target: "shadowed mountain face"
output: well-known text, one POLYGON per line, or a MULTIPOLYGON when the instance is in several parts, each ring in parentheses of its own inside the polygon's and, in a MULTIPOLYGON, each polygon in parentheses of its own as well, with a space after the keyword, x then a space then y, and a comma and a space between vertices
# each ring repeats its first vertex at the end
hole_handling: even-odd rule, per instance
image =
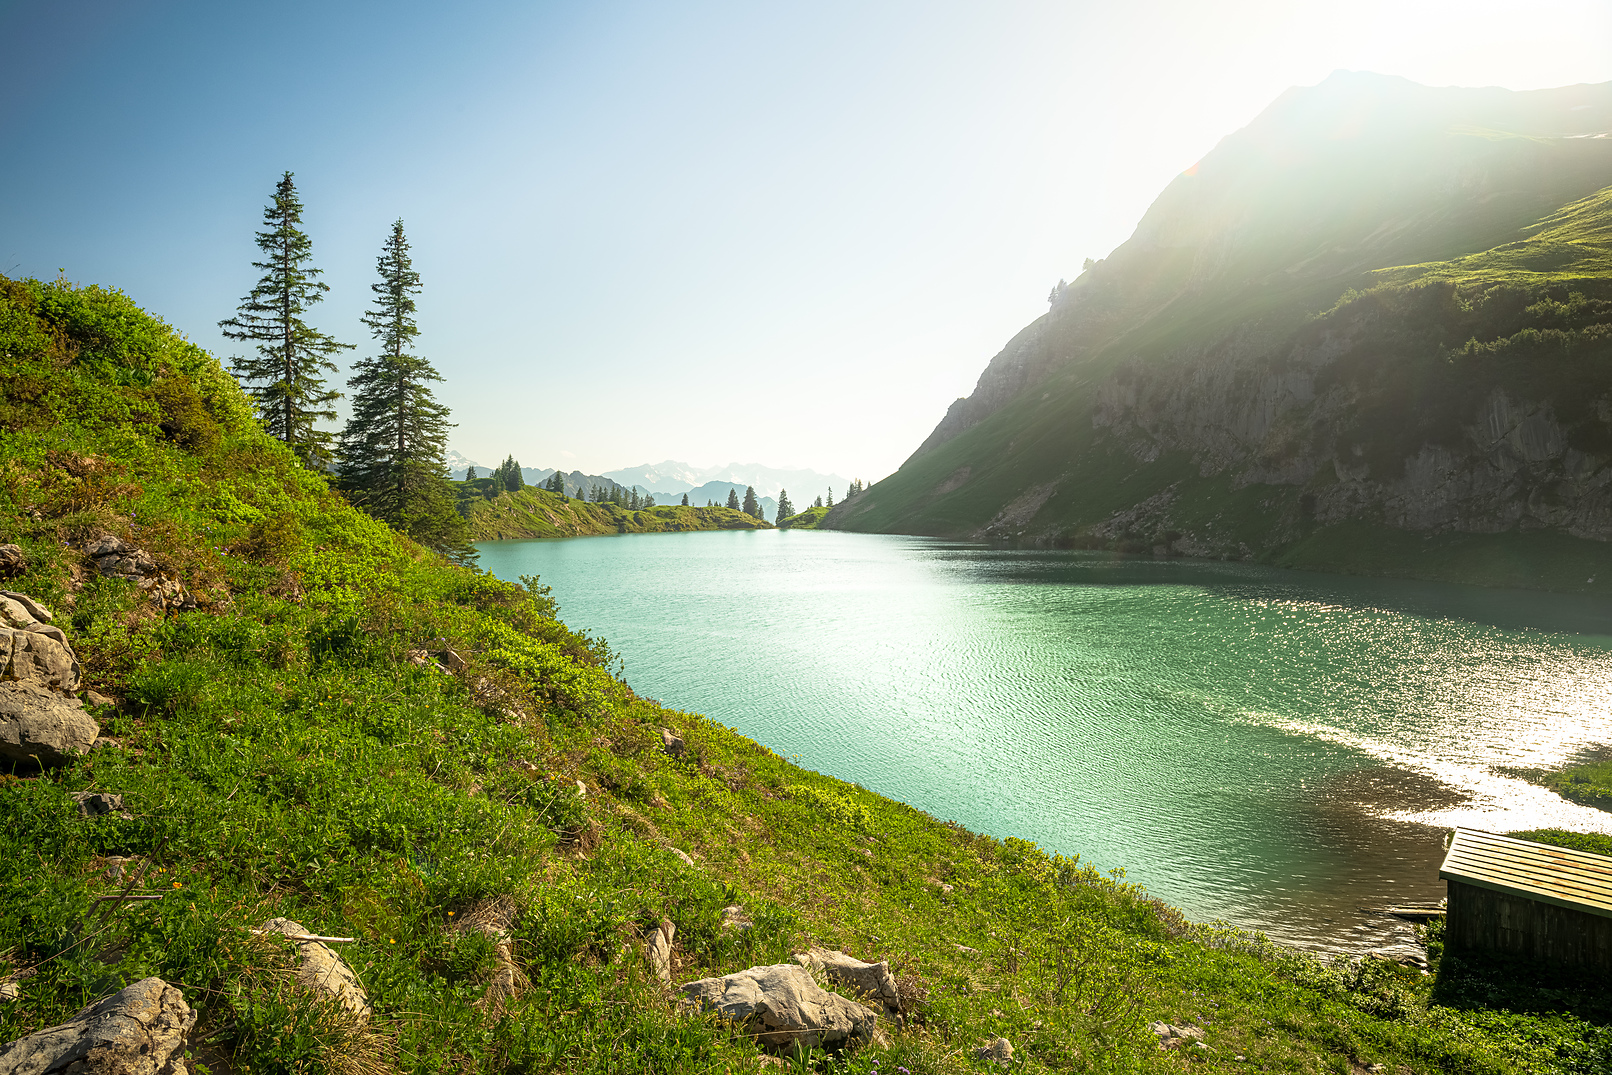
POLYGON ((1317 87, 1293 90, 1166 187, 1127 242, 1053 296, 1051 311, 1015 336, 900 470, 828 516, 830 527, 1275 560, 1367 570, 1428 573, 1406 537, 1442 534, 1440 558, 1486 557, 1518 535, 1540 535, 1555 557, 1604 556, 1612 522, 1612 195, 1600 193, 1612 180, 1612 84, 1534 91, 1431 89, 1390 77, 1339 73, 1317 87), (1366 563, 1362 546, 1387 559, 1366 563))

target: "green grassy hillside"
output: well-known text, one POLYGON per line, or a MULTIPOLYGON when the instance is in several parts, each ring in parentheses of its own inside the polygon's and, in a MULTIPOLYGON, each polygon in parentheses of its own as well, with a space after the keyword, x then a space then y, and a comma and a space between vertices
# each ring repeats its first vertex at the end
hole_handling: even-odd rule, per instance
POLYGON ((788 517, 779 524, 781 528, 808 529, 816 529, 831 509, 824 507, 814 507, 788 517))
POLYGON ((1114 875, 1016 841, 977 835, 846 783, 801 769, 719 724, 643 700, 613 674, 609 647, 561 624, 538 579, 519 586, 447 564, 356 512, 254 424, 240 391, 213 360, 111 290, 0 280, 0 542, 20 545, 26 564, 5 585, 50 605, 78 653, 111 746, 44 773, 19 764, 0 778, 0 978, 10 975, 19 999, 0 1003, 0 1043, 34 1032, 148 974, 174 982, 201 1015, 191 1042, 200 1072, 742 1072, 760 1070, 755 1041, 714 1018, 680 1014, 643 959, 646 936, 665 917, 676 923, 673 983, 783 960, 813 942, 893 963, 906 1013, 884 1043, 799 1063, 823 1071, 923 1074, 982 1071, 971 1050, 992 1036, 1009 1037, 1022 1072, 1329 1071, 1592 1073, 1612 1060, 1604 993, 1535 988, 1446 960, 1435 980, 1388 962, 1329 965, 1233 932, 1197 926, 1114 875), (336 937, 375 1008, 366 1026, 295 987, 290 946, 249 931, 275 914, 336 937), (196 600, 159 607, 131 582, 98 573, 82 549, 102 533, 125 538, 196 600), (1203 1028, 1207 1050, 1162 1051, 1146 1027, 1152 1019, 1203 1028), (80 790, 120 794, 130 816, 80 817, 69 795, 80 790), (513 915, 507 965, 492 937, 455 924, 497 912, 513 915), (683 736, 681 753, 663 751, 663 727, 683 736))
POLYGON ((1612 142, 1567 136, 1551 125, 1582 105, 1586 123, 1612 122, 1612 87, 1579 87, 1534 98, 1497 91, 1429 91, 1362 77, 1295 92, 1165 190, 1129 242, 1084 275, 986 371, 974 396, 960 402, 903 468, 824 520, 827 527, 1006 540, 1143 553, 1248 558, 1295 566, 1592 591, 1612 528, 1602 489, 1612 473, 1612 142), (1519 126, 1508 133, 1471 122, 1486 108, 1519 126), (1325 118, 1348 114, 1362 133, 1338 140, 1325 118), (1469 197, 1449 198, 1450 183, 1467 183, 1469 197))
POLYGON ((772 525, 736 509, 671 505, 632 510, 607 502, 597 503, 531 487, 511 493, 504 493, 490 500, 477 499, 469 502, 468 516, 472 541, 630 533, 645 533, 729 529, 765 529, 772 525))

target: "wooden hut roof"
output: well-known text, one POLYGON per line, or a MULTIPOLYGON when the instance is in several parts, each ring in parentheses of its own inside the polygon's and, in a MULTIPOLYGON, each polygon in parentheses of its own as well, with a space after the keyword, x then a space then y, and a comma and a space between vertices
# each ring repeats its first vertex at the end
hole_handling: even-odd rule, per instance
POLYGON ((1438 877, 1588 913, 1612 918, 1612 857, 1531 842, 1470 829, 1457 829, 1438 877))

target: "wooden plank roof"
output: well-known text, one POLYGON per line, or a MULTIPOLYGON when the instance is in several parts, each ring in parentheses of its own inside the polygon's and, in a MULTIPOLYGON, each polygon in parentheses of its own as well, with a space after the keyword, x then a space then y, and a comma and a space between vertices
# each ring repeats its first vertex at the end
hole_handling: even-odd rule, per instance
POLYGON ((1612 918, 1612 857, 1536 843, 1471 829, 1457 829, 1439 873, 1439 877, 1588 913, 1612 918))

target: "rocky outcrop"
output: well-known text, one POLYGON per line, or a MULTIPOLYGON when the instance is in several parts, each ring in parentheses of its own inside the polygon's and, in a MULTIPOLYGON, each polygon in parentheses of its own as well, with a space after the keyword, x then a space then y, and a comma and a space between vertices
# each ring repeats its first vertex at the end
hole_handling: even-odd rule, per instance
POLYGON ((0 544, 0 578, 14 578, 24 573, 28 567, 25 555, 20 546, 13 544, 0 544))
POLYGON ((881 1006, 891 1018, 899 1018, 901 1009, 896 980, 889 967, 888 962, 866 963, 838 950, 828 950, 814 946, 806 953, 796 953, 795 958, 801 965, 833 982, 849 986, 865 998, 881 1006))
POLYGON ((153 976, 137 982, 119 992, 84 1009, 71 1020, 0 1047, 0 1075, 187 1075, 189 1069, 185 1060, 188 1035, 198 1018, 177 988, 153 976))
POLYGON ((299 963, 297 982, 310 991, 332 997, 355 1021, 366 1022, 372 1012, 367 994, 351 969, 332 948, 319 941, 308 939, 309 933, 299 922, 278 916, 263 923, 261 931, 267 933, 279 933, 292 939, 298 949, 299 963))
POLYGON ((53 624, 54 616, 40 603, 26 595, 10 591, 0 591, 0 680, 32 684, 48 690, 73 691, 78 689, 80 681, 80 665, 64 632, 53 624))
POLYGON ((15 761, 34 761, 46 767, 63 764, 89 751, 99 735, 99 725, 84 711, 77 699, 57 694, 30 683, 0 682, 0 757, 15 761))
POLYGON ((157 563, 147 551, 133 546, 123 539, 111 534, 102 534, 85 544, 83 551, 103 577, 129 581, 146 594, 157 608, 179 611, 194 609, 197 604, 193 596, 177 581, 159 571, 157 563))
POLYGON ((80 664, 64 632, 53 624, 53 615, 40 602, 25 594, 0 590, 0 757, 49 765, 61 764, 90 750, 100 733, 99 725, 84 710, 82 704, 69 694, 80 686, 80 664))
POLYGON ((805 968, 794 963, 750 968, 734 974, 690 982, 682 985, 684 1007, 703 1012, 714 1012, 740 1025, 764 1046, 772 1049, 804 1052, 817 1048, 837 1049, 873 1039, 877 1031, 877 1014, 867 1007, 823 989, 805 968))

